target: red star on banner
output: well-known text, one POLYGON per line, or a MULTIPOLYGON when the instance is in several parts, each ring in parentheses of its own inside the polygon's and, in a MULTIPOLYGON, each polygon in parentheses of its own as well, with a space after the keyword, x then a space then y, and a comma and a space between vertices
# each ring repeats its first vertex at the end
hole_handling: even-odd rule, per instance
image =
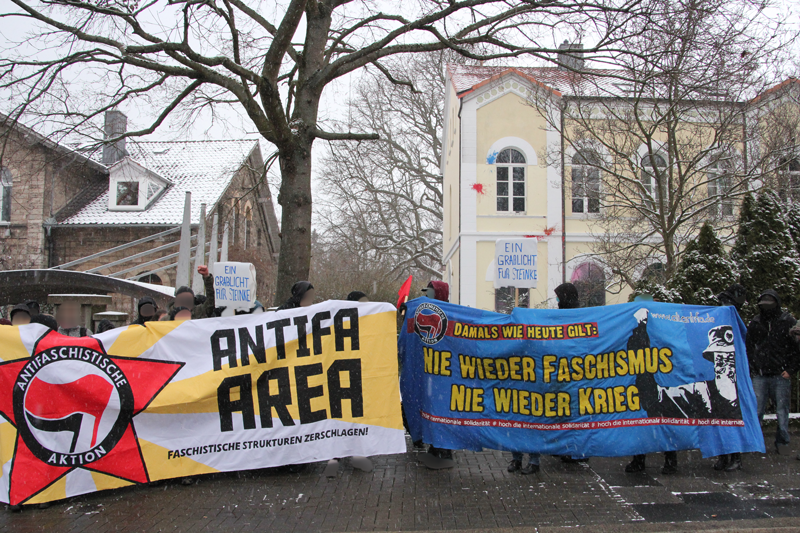
POLYGON ((183 363, 108 356, 100 342, 92 337, 72 338, 51 331, 38 341, 30 358, 0 363, 0 413, 17 428, 17 442, 10 473, 9 504, 14 505, 25 502, 76 468, 81 468, 106 474, 136 483, 147 483, 149 479, 133 425, 133 417, 145 409, 182 367, 183 363), (112 424, 100 425, 102 417, 114 419, 112 424), (48 371, 38 375, 44 368, 48 371))

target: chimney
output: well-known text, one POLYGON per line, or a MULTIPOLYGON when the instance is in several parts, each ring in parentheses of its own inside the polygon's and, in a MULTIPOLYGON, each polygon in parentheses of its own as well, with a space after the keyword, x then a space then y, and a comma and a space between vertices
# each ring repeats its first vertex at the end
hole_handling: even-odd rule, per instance
POLYGON ((583 46, 579 43, 569 43, 566 39, 558 48, 564 52, 558 52, 558 68, 562 70, 568 70, 579 71, 583 70, 584 63, 583 54, 583 46))
MULTIPOLYGON (((113 109, 105 112, 104 127, 104 138, 106 140, 117 137, 127 132, 127 116, 118 110, 113 109)), ((102 163, 108 167, 119 161, 127 155, 125 148, 126 143, 126 139, 123 138, 112 144, 107 144, 103 146, 102 163)))

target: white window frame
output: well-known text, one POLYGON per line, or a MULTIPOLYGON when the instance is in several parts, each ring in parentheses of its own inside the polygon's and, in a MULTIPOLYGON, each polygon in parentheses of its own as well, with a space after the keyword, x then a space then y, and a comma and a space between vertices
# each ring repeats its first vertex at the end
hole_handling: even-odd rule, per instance
POLYGON ((109 179, 108 202, 108 210, 113 211, 145 211, 157 200, 166 189, 170 182, 127 157, 111 167, 109 179), (138 182, 137 204, 133 205, 119 205, 117 194, 119 183, 138 182), (154 193, 149 194, 152 189, 154 193))
POLYGON ((645 201, 652 202, 655 207, 659 200, 659 189, 655 171, 646 169, 661 168, 665 169, 661 172, 665 172, 667 168, 667 159, 660 153, 653 154, 647 154, 642 157, 640 163, 641 170, 640 175, 640 181, 642 185, 649 197, 645 201), (650 162, 656 157, 656 167, 650 162), (658 164, 659 159, 665 164, 662 165, 658 164), (646 177, 649 183, 645 182, 646 177))
MULTIPOLYGON (((729 176, 732 172, 733 168, 733 163, 723 154, 716 156, 708 166, 706 172, 708 197, 710 198, 721 194, 728 195, 732 187, 729 176)), ((730 198, 715 200, 712 211, 716 216, 720 216, 726 218, 732 218, 734 215, 734 201, 730 198)))
POLYGON ((590 158, 600 161, 599 156, 594 150, 588 149, 580 149, 572 156, 571 163, 571 210, 573 214, 587 215, 600 214, 600 198, 602 183, 600 177, 600 170, 599 165, 595 165, 587 164, 590 158), (590 209, 591 194, 592 192, 596 192, 596 198, 597 204, 594 210, 590 209), (596 191, 590 191, 589 180, 596 181, 596 191), (577 181, 583 193, 576 196, 577 181), (580 210, 575 209, 576 201, 581 201, 581 206, 580 210), (582 158, 583 162, 579 162, 578 158, 582 158), (590 177, 590 173, 595 175, 590 177))
POLYGON ((526 194, 527 192, 527 160, 523 151, 511 147, 507 147, 500 151, 495 161, 496 171, 496 209, 498 213, 521 214, 525 214, 527 206, 526 194), (522 204, 522 210, 516 210, 514 207, 515 200, 521 200, 522 204), (499 162, 503 154, 508 151, 509 158, 509 162, 499 162), (507 209, 500 209, 499 203, 504 197, 507 202, 507 209), (514 184, 521 184, 522 190, 522 194, 516 194, 514 184), (507 194, 501 194, 500 190, 503 183, 507 184, 507 194), (518 154, 522 161, 514 161, 514 154, 518 154), (506 174, 506 179, 501 181, 501 174, 506 174), (520 172, 522 176, 521 180, 516 179, 520 172))
POLYGON ((6 167, 0 167, 0 224, 5 225, 11 223, 11 207, 13 180, 13 176, 10 170, 6 167))
POLYGON ((782 192, 782 196, 786 195, 794 200, 800 200, 800 157, 785 157, 780 160, 778 168, 779 186, 782 192))

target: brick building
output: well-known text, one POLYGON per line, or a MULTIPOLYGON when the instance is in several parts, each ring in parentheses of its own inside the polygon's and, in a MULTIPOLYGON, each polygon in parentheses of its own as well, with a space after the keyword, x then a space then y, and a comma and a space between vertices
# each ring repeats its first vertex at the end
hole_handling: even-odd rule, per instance
MULTIPOLYGON (((258 140, 181 141, 161 142, 122 140, 104 147, 102 155, 90 156, 53 142, 23 125, 8 126, 5 117, 0 116, 0 171, 0 270, 60 267, 65 264, 70 269, 170 286, 175 284, 179 236, 187 190, 191 193, 192 246, 196 246, 202 203, 206 206, 205 230, 206 250, 209 254, 214 214, 219 222, 218 245, 223 241, 223 229, 227 224, 231 254, 228 259, 256 262, 268 287, 279 254, 279 231, 258 140)), ((107 139, 125 132, 127 119, 120 111, 111 111, 106 114, 105 128, 107 139)), ((131 311, 133 300, 115 295, 114 308, 131 311)), ((271 301, 272 294, 261 294, 260 299, 271 301)))

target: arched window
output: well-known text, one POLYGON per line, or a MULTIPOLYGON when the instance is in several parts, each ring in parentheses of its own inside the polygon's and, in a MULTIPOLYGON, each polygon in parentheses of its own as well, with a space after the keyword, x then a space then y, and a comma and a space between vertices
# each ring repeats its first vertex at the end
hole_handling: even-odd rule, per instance
POLYGON ((664 158, 658 154, 644 156, 641 163, 642 168, 641 181, 644 188, 648 196, 647 201, 658 202, 659 186, 658 182, 667 166, 664 158))
POLYGON ((9 169, 5 167, 0 167, 0 222, 11 222, 11 203, 12 181, 12 175, 9 169))
POLYGON ((605 306, 606 302, 605 274, 602 268, 591 262, 586 262, 578 266, 574 271, 571 277, 571 281, 576 287, 578 291, 581 307, 605 306))
POLYGON ((723 154, 716 156, 707 169, 708 194, 709 198, 718 197, 714 200, 715 206, 711 212, 723 217, 729 217, 733 216, 734 208, 734 203, 730 196, 731 190, 731 176, 733 168, 733 163, 731 159, 723 154))
POLYGON ((796 158, 782 158, 779 163, 778 172, 780 196, 785 199, 789 197, 796 200, 800 200, 800 161, 796 158))
POLYGON ((248 249, 248 242, 250 237, 251 231, 252 213, 250 208, 248 207, 245 213, 243 223, 243 234, 244 232, 243 241, 243 245, 244 249, 248 249))
POLYGON ((655 283, 664 283, 666 280, 666 274, 665 269, 663 264, 659 262, 654 262, 649 265, 643 270, 641 278, 643 280, 648 280, 655 283))
POLYGON ((572 182, 572 213, 600 213, 600 172, 599 167, 600 159, 596 152, 589 150, 580 150, 573 156, 571 172, 572 182))
POLYGON ((518 213, 525 213, 525 175, 526 161, 524 155, 516 149, 506 148, 499 153, 495 161, 497 169, 497 212, 504 212, 512 211, 518 213))
POLYGON ((158 275, 154 274, 149 274, 142 276, 136 280, 144 283, 148 283, 156 285, 163 285, 162 279, 158 275))

